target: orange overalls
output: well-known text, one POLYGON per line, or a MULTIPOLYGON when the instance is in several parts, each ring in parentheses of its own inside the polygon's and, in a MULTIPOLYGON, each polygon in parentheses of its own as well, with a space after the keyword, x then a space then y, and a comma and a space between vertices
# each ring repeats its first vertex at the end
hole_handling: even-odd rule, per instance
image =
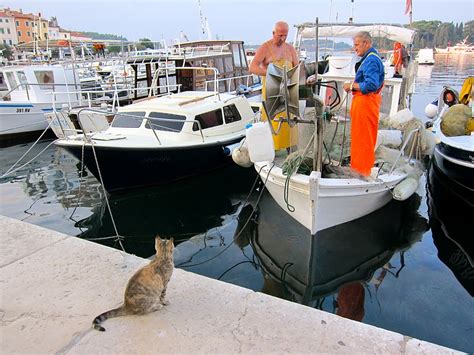
POLYGON ((351 118, 351 167, 362 175, 369 176, 375 161, 375 154, 374 150, 376 142, 378 129, 378 123, 381 101, 381 97, 380 92, 383 86, 376 92, 364 94, 359 91, 353 92, 350 114, 351 118))

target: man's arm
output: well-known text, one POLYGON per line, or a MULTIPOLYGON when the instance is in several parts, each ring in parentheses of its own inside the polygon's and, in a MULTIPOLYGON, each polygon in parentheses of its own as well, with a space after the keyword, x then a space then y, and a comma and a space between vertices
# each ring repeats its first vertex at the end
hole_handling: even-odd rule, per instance
POLYGON ((295 49, 291 44, 290 46, 291 50, 292 62, 292 67, 293 67, 299 64, 299 59, 295 49))
POLYGON ((266 44, 264 44, 260 46, 256 52, 254 57, 251 62, 249 69, 250 73, 253 74, 261 76, 266 76, 267 68, 265 65, 264 61, 266 56, 266 44))

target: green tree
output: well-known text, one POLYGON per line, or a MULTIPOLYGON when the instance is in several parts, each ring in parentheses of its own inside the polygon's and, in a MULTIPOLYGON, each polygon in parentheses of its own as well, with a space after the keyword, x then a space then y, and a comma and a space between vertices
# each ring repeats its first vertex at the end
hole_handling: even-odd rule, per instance
POLYGON ((474 20, 472 20, 465 23, 463 29, 463 38, 467 38, 468 42, 472 43, 473 41, 474 43, 474 20))
POLYGON ((0 56, 3 56, 4 58, 11 59, 12 57, 12 52, 10 46, 6 45, 0 44, 0 56))
MULTIPOLYGON (((153 43, 150 39, 146 38, 139 39, 139 44, 145 48, 149 48, 152 49, 154 48, 154 44, 153 43)), ((138 50, 138 45, 137 48, 138 50)))

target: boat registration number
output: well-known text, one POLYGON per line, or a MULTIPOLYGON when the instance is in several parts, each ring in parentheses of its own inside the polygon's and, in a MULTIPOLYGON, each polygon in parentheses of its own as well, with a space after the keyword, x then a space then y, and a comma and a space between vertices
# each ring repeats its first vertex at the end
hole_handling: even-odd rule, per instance
POLYGON ((30 112, 30 108, 17 108, 16 111, 16 113, 28 113, 30 112))

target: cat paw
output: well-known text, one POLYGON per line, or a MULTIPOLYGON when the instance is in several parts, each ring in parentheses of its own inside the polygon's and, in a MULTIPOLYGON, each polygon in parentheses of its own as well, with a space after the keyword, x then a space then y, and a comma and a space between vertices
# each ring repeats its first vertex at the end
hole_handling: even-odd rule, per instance
POLYGON ((166 300, 162 300, 161 303, 163 306, 167 306, 170 305, 170 302, 166 300))

